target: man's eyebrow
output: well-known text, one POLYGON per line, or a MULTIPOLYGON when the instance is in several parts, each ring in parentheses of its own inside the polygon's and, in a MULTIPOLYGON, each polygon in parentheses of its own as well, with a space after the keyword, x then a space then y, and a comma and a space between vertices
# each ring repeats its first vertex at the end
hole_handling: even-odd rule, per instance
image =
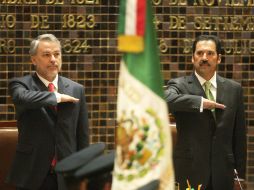
POLYGON ((197 52, 217 52, 214 50, 197 50, 197 52))
POLYGON ((46 50, 41 53, 60 53, 62 51, 58 50, 53 51, 47 50, 46 50))
POLYGON ((49 53, 51 52, 49 51, 43 51, 42 53, 44 54, 49 53))

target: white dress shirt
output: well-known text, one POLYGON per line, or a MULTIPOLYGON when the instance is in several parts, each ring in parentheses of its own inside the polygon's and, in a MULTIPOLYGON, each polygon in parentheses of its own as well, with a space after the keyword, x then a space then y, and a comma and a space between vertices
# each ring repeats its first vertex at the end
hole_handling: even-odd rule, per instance
MULTIPOLYGON (((217 87, 216 76, 216 72, 215 72, 213 77, 209 80, 211 84, 211 86, 210 90, 215 100, 216 100, 217 94, 217 87)), ((205 90, 204 87, 204 83, 207 81, 204 78, 199 75, 198 74, 195 70, 195 74, 200 83, 204 90, 205 90)), ((200 112, 203 112, 203 101, 204 97, 201 97, 201 101, 200 112)))
POLYGON ((53 83, 55 89, 54 93, 56 97, 57 101, 57 103, 61 102, 61 97, 59 93, 58 92, 58 74, 52 82, 49 82, 49 81, 45 79, 36 72, 36 73, 39 78, 44 84, 48 89, 48 87, 49 83, 53 83))

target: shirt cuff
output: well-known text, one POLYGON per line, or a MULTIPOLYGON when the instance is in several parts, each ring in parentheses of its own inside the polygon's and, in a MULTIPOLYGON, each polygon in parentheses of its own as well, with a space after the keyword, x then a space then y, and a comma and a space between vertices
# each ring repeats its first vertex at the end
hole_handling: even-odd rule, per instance
POLYGON ((246 180, 242 178, 238 178, 237 180, 237 178, 234 178, 234 180, 238 181, 238 179, 239 179, 240 183, 241 182, 245 181, 246 180))
POLYGON ((204 98, 202 96, 201 98, 200 111, 201 112, 203 112, 203 102, 204 98))
POLYGON ((57 101, 57 103, 60 103, 61 101, 61 97, 60 93, 56 92, 53 93, 55 94, 57 101))

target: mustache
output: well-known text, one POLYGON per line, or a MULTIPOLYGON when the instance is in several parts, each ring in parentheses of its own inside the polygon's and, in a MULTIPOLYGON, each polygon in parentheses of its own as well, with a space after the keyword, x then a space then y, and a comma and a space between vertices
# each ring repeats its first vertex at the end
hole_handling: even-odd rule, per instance
POLYGON ((210 65, 208 61, 206 60, 201 60, 200 63, 200 65, 205 65, 206 64, 210 65))

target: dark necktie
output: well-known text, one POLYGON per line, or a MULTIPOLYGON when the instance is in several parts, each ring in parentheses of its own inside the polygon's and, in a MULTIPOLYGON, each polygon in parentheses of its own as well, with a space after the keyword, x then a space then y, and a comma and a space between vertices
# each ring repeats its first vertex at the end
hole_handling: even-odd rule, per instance
MULTIPOLYGON (((56 156, 55 154, 51 162, 51 168, 53 169, 55 166, 57 161, 56 156)), ((53 92, 55 91, 55 88, 53 83, 49 83, 48 87, 48 91, 53 92)), ((55 106, 53 106, 53 108, 56 112, 57 111, 57 107, 55 106)))

